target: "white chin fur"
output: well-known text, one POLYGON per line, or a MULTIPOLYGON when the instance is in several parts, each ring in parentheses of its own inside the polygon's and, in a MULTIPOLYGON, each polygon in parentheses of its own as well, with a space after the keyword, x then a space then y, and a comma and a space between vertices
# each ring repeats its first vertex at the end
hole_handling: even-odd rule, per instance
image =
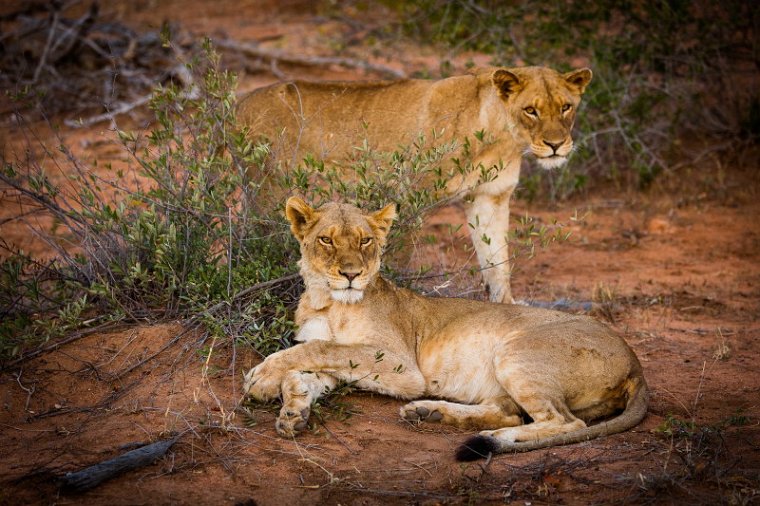
POLYGON ((356 303, 361 301, 363 297, 363 291, 354 289, 344 289, 340 290, 331 290, 331 295, 332 299, 336 301, 345 303, 350 304, 356 303))
POLYGON ((543 168, 548 170, 552 169, 557 168, 563 165, 567 162, 567 158, 560 156, 554 156, 550 157, 542 158, 537 158, 538 164, 543 168))

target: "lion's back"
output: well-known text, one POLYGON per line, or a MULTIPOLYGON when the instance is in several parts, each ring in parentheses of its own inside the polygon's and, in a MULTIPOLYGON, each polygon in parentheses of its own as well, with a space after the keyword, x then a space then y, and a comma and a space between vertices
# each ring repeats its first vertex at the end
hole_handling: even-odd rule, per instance
POLYGON ((477 108, 476 79, 472 76, 461 76, 439 81, 413 80, 354 82, 319 82, 297 81, 276 84, 251 92, 240 104, 238 114, 241 123, 249 128, 252 135, 264 137, 283 148, 297 151, 299 156, 310 153, 322 158, 344 158, 366 140, 371 148, 381 151, 393 151, 401 145, 410 144, 420 135, 432 136, 433 130, 447 130, 452 136, 457 125, 454 120, 458 118, 460 123, 470 115, 462 114, 465 108, 477 108))

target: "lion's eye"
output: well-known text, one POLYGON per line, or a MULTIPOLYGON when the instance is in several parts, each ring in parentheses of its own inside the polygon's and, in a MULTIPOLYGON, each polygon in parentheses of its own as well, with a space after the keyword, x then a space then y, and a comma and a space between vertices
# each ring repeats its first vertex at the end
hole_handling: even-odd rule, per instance
POLYGON ((537 112, 535 108, 530 106, 524 109, 525 113, 532 116, 537 116, 537 112))
POLYGON ((360 244, 364 246, 369 244, 372 242, 372 238, 368 237, 366 237, 361 239, 360 244))
POLYGON ((320 236, 318 239, 322 244, 327 245, 332 245, 332 239, 328 237, 324 236, 320 236))
POLYGON ((564 104, 561 109, 563 113, 567 112, 572 109, 572 105, 568 104, 564 104))

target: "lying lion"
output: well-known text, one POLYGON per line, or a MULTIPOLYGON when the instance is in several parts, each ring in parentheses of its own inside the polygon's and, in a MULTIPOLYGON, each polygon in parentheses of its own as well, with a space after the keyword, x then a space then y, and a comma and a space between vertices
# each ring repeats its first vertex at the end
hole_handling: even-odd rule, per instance
POLYGON ((446 191, 453 196, 469 193, 467 215, 474 244, 492 302, 512 302, 507 239, 510 197, 518 181, 522 154, 531 152, 544 168, 554 168, 564 164, 573 148, 571 131, 581 96, 592 77, 591 70, 583 69, 563 74, 542 66, 509 69, 499 68, 435 81, 417 80, 366 83, 346 82, 313 83, 297 81, 273 85, 254 91, 241 102, 238 117, 252 132, 270 139, 276 158, 293 167, 308 153, 324 160, 345 161, 366 139, 370 148, 389 152, 414 142, 420 134, 429 136, 435 131, 438 142, 461 141, 483 131, 489 141, 474 147, 473 164, 497 176, 483 179, 481 169, 455 175, 447 182, 446 191))
POLYGON ((295 322, 301 327, 295 339, 303 343, 273 354, 245 375, 244 392, 260 401, 282 396, 283 404, 275 427, 282 436, 293 436, 306 427, 312 402, 342 381, 354 382, 359 388, 406 399, 428 396, 435 400, 414 400, 401 408, 401 417, 411 421, 425 421, 485 429, 459 449, 457 459, 470 460, 495 452, 531 450, 552 445, 573 443, 626 430, 641 422, 647 411, 647 388, 638 359, 624 341, 604 325, 591 318, 542 309, 451 298, 428 298, 394 285, 379 275, 380 260, 387 234, 396 213, 392 205, 369 215, 350 205, 330 203, 316 210, 295 196, 287 201, 286 212, 292 231, 302 247, 300 266, 306 289, 299 302, 295 322), (609 420, 588 427, 585 422, 615 415, 609 420))

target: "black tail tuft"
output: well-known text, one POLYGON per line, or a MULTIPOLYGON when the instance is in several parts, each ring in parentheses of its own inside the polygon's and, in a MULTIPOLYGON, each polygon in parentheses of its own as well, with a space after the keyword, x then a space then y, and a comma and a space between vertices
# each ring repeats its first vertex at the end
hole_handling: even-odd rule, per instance
POLYGON ((497 441, 493 438, 479 435, 470 438, 457 449, 455 457, 457 461, 464 462, 488 458, 489 453, 493 454, 497 452, 499 448, 497 441))

